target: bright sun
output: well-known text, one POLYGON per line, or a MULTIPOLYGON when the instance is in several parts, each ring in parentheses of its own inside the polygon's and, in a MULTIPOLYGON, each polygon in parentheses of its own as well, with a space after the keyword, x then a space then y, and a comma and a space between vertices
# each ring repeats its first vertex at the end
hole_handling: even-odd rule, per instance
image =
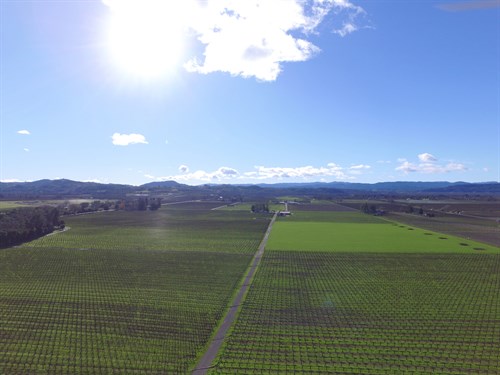
MULTIPOLYGON (((108 39, 109 49, 113 60, 121 69, 129 74, 142 78, 149 79, 158 78, 169 74, 179 65, 181 56, 183 52, 183 43, 182 26, 172 13, 156 7, 152 7, 148 9, 127 6, 115 9, 110 20, 108 39)), ((133 2, 124 2, 129 5, 133 2)))

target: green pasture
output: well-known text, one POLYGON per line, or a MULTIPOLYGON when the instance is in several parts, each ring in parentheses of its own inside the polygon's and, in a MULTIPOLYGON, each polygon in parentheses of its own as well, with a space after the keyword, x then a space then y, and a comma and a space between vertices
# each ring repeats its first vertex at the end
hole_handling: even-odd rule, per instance
POLYGON ((32 204, 23 202, 13 201, 0 201, 0 211, 4 211, 20 207, 32 206, 32 204))
MULTIPOLYGON (((242 203, 240 204, 235 204, 227 205, 218 209, 218 210, 227 211, 240 211, 251 212, 251 208, 253 204, 254 203, 242 203)), ((283 204, 279 204, 269 203, 268 206, 270 211, 280 211, 284 210, 284 206, 283 204)))
POLYGON ((302 217, 300 212, 291 217, 285 217, 275 223, 266 248, 272 250, 321 251, 346 252, 401 252, 405 253, 426 252, 467 253, 500 253, 499 248, 456 236, 442 234, 401 224, 394 223, 373 216, 347 212, 338 213, 322 212, 304 212, 302 217))
POLYGON ((382 224, 386 224, 387 221, 376 216, 363 214, 357 211, 296 211, 292 210, 292 216, 278 217, 278 222, 318 222, 341 223, 353 223, 360 224, 365 223, 382 224))

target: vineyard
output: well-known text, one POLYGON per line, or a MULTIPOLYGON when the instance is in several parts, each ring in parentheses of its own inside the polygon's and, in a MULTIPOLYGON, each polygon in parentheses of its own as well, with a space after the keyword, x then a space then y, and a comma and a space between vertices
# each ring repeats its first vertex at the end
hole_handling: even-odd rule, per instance
MULTIPOLYGON (((332 373, 375 374, 425 373, 454 374, 500 374, 500 249, 464 238, 422 229, 353 211, 334 204, 315 204, 311 211, 297 209, 292 216, 279 218, 275 223, 264 254, 237 319, 209 373, 218 374, 293 373, 316 374, 332 373)), ((250 213, 244 205, 236 209, 211 210, 218 204, 191 202, 166 206, 157 211, 132 212, 120 211, 65 217, 67 230, 0 252, 0 374, 188 374, 206 349, 242 279, 269 223, 269 215, 250 213)))
POLYGON ((314 374, 337 373, 368 374, 434 373, 445 374, 500 374, 500 256, 498 248, 467 241, 467 246, 459 245, 464 239, 443 235, 389 222, 375 217, 349 212, 316 212, 298 212, 275 223, 266 251, 240 314, 211 374, 295 373, 314 374))
POLYGON ((268 223, 264 218, 256 219, 248 214, 221 213, 178 207, 151 212, 114 212, 65 218, 70 230, 39 239, 19 248, 0 251, 0 374, 142 374, 187 373, 203 350, 224 312, 230 299, 263 235, 268 223))
POLYGON ((262 235, 267 226, 269 218, 265 217, 254 218, 247 213, 237 212, 208 211, 203 203, 199 209, 192 208, 197 203, 190 203, 183 205, 173 205, 154 212, 147 211, 131 212, 123 211, 84 215, 64 218, 67 226, 72 230, 53 236, 45 237, 24 246, 31 247, 82 249, 109 249, 162 250, 166 249, 176 250, 228 252, 253 254, 258 246, 262 235))

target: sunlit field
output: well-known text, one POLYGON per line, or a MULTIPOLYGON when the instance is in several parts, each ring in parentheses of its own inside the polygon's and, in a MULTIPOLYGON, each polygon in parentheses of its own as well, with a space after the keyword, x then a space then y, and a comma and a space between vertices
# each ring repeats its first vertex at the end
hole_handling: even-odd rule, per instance
POLYGON ((249 214, 220 213, 176 205, 176 209, 164 208, 156 212, 110 212, 64 218, 71 229, 63 233, 54 234, 16 248, 0 251, 0 374, 70 374, 97 373, 142 374, 187 373, 203 350, 224 312, 262 237, 268 223, 265 219, 256 220, 249 214))
POLYGON ((317 374, 333 373, 378 374, 419 373, 436 374, 496 374, 500 372, 500 298, 498 291, 500 280, 500 253, 498 248, 460 238, 422 230, 360 213, 344 212, 297 212, 291 217, 280 218, 275 224, 263 259, 238 320, 211 373, 215 374, 254 373, 294 373, 317 374))

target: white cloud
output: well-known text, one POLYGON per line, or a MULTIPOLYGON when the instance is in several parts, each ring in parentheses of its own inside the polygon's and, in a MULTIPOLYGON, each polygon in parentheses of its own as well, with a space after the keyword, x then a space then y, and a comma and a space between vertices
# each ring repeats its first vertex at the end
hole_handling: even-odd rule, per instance
POLYGON ((227 167, 221 167, 215 171, 211 172, 207 172, 202 170, 198 170, 194 172, 188 173, 188 168, 185 173, 180 168, 184 166, 180 166, 179 169, 183 174, 178 175, 174 175, 156 178, 160 181, 167 181, 172 180, 182 182, 212 182, 214 183, 232 179, 238 176, 239 172, 235 169, 227 167))
POLYGON ((362 175, 366 170, 371 169, 371 166, 363 164, 358 164, 360 165, 355 165, 350 167, 348 173, 351 175, 362 175))
POLYGON ((342 27, 340 29, 334 30, 334 34, 335 33, 343 37, 353 32, 358 30, 357 26, 355 24, 349 23, 344 23, 342 27))
POLYGON ((238 171, 235 169, 227 167, 221 167, 220 169, 219 167, 218 173, 219 173, 224 176, 233 176, 238 175, 238 171))
POLYGON ((246 172, 245 177, 253 179, 306 179, 324 177, 333 177, 339 179, 346 179, 349 177, 343 172, 342 168, 334 163, 330 163, 325 167, 315 167, 311 166, 295 167, 272 167, 256 166, 256 172, 246 172))
POLYGON ((148 143, 143 135, 139 134, 126 134, 114 133, 112 136, 112 142, 114 145, 123 146, 127 146, 133 144, 138 144, 140 143, 145 144, 149 144, 148 143))
POLYGON ((417 172, 418 170, 418 166, 407 161, 400 161, 402 164, 394 169, 405 173, 406 174, 412 172, 417 172))
POLYGON ((429 162, 433 162, 437 161, 437 158, 431 154, 429 153, 423 153, 418 155, 418 159, 422 162, 426 163, 429 162))
POLYGON ((349 2, 345 0, 333 0, 334 4, 334 12, 337 16, 341 14, 344 14, 342 25, 341 27, 333 30, 334 33, 344 37, 360 29, 357 23, 358 17, 367 13, 364 10, 364 9, 349 2))
POLYGON ((15 183, 26 182, 18 179, 2 179, 4 180, 0 180, 0 182, 5 183, 15 183))
MULTIPOLYGON (((145 8, 152 13, 158 15, 164 14, 165 22, 174 22, 185 31, 188 30, 200 43, 203 49, 201 56, 190 57, 184 66, 187 71, 205 74, 216 72, 225 72, 234 76, 253 77, 263 81, 274 81, 283 69, 282 63, 304 61, 309 59, 321 50, 307 39, 312 34, 316 33, 317 28, 327 16, 331 15, 342 25, 335 33, 344 36, 358 29, 357 16, 365 13, 362 8, 354 5, 347 0, 246 0, 242 1, 226 0, 207 0, 203 1, 187 0, 170 5, 166 1, 154 0, 146 2, 139 0, 118 1, 112 0, 102 0, 111 10, 121 10, 125 8, 133 14, 143 12, 145 8)), ((163 48, 168 49, 170 45, 166 42, 163 48)))
POLYGON ((27 152, 31 151, 27 148, 22 149, 26 152, 27 152))
POLYGON ((442 174, 457 171, 464 171, 468 169, 463 163, 450 162, 446 164, 442 164, 438 163, 438 159, 431 154, 427 153, 417 155, 420 163, 412 163, 405 159, 397 159, 400 165, 394 169, 402 172, 405 174, 411 173, 438 174, 442 174))
POLYGON ((184 165, 180 165, 178 169, 181 173, 185 173, 189 172, 189 170, 188 166, 184 165))
POLYGON ((180 182, 195 183, 204 183, 208 182, 217 183, 222 183, 226 181, 238 182, 263 181, 267 180, 274 182, 277 180, 284 180, 292 182, 299 181, 317 181, 340 180, 352 180, 354 174, 362 174, 362 171, 371 167, 363 164, 346 169, 334 163, 329 163, 325 166, 277 167, 255 166, 253 170, 242 172, 230 167, 221 167, 214 171, 210 172, 199 170, 190 173, 184 172, 179 168, 181 174, 162 177, 155 179, 160 181, 173 180, 180 182))
POLYGON ((30 131, 26 130, 21 130, 17 131, 17 134, 24 135, 29 135, 31 134, 30 131))
POLYGON ((371 167, 372 166, 361 164, 357 165, 355 165, 350 167, 351 170, 357 170, 366 169, 370 169, 371 167))

